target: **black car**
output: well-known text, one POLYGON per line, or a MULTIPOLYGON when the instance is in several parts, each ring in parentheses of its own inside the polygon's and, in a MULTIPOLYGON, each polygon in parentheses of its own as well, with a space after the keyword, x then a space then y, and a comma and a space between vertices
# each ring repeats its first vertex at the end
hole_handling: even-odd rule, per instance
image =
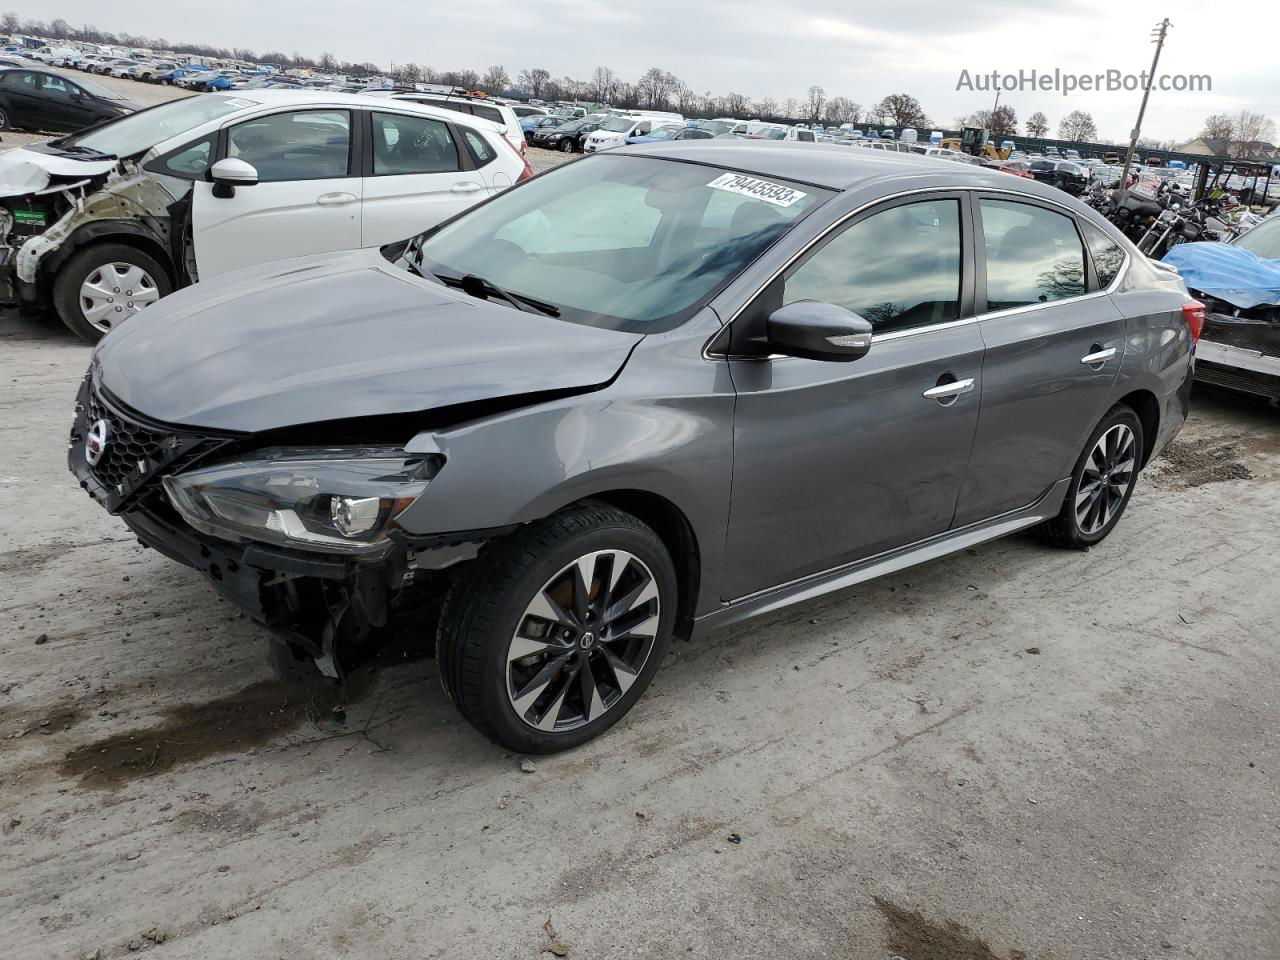
POLYGON ((548 125, 532 130, 530 140, 532 145, 549 149, 556 149, 566 152, 583 152, 583 143, 587 135, 599 129, 600 121, 573 120, 558 126, 548 125))
POLYGON ((559 127, 571 121, 563 117, 548 115, 536 119, 526 125, 522 121, 522 128, 526 142, 532 145, 534 135, 540 131, 559 127))
POLYGON ((21 68, 0 70, 0 130, 17 128, 53 132, 74 132, 102 121, 116 118, 136 111, 138 106, 96 82, 78 77, 74 80, 54 72, 21 68))
POLYGON ((1036 179, 1056 187, 1074 196, 1080 196, 1089 185, 1089 176, 1086 170, 1077 164, 1067 161, 1052 159, 1043 159, 1031 162, 1028 172, 1036 179))

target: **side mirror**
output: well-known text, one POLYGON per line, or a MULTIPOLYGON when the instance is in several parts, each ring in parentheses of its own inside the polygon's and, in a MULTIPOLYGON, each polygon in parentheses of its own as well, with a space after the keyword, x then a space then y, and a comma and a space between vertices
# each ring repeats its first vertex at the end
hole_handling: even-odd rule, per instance
POLYGON ((225 158, 213 164, 208 173, 208 179, 214 184, 213 195, 222 199, 233 197, 237 186, 248 187, 258 184, 258 172, 251 164, 236 158, 225 158))
POLYGON ((810 300, 801 300, 786 305, 770 314, 766 322, 766 338, 770 349, 782 354, 821 361, 849 362, 865 356, 871 347, 873 327, 864 318, 838 305, 810 300))

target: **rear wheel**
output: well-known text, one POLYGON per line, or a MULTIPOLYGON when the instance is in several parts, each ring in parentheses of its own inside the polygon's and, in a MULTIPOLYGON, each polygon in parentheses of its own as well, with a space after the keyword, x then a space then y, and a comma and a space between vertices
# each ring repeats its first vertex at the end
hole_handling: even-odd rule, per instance
POLYGON ((455 582, 442 611, 437 640, 437 659, 444 688, 464 717, 484 735, 510 749, 528 753, 551 753, 581 744, 605 731, 629 711, 648 685, 662 660, 674 623, 677 587, 672 561, 657 534, 633 516, 604 504, 584 504, 529 526, 487 551, 455 582))
POLYGON ((574 142, 568 139, 564 139, 561 143, 560 148, 562 152, 567 152, 571 153, 574 152, 574 142))
POLYGON ((9 118, 6 110, 2 107, 0 107, 0 131, 9 130, 10 126, 9 118))
POLYGON ((1126 508, 1135 486, 1144 442, 1142 423, 1129 406, 1118 405, 1111 409, 1092 433, 1076 466, 1066 498, 1058 516, 1042 525, 1041 530, 1047 540, 1057 546, 1084 549, 1100 542, 1113 530, 1126 508))
POLYGON ((172 291, 172 284, 163 266, 152 257, 137 248, 118 243, 103 243, 88 248, 73 256, 59 272, 53 286, 53 300, 56 311, 68 329, 91 343, 172 291))

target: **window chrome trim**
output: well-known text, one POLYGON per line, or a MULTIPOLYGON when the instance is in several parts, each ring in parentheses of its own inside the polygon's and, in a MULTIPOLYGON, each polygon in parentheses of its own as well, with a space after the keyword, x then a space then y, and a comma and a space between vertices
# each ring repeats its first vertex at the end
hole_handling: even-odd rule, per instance
MULTIPOLYGON (((864 203, 835 221, 789 258, 747 297, 739 308, 704 343, 701 354, 704 359, 715 361, 744 360, 770 361, 796 358, 780 354, 771 354, 765 357, 710 353, 711 344, 767 287, 831 233, 871 207, 904 197, 920 194, 953 192, 1006 194, 1012 197, 1037 201, 1057 207, 1075 220, 1081 219, 1079 212, 1056 200, 1027 194, 1003 187, 963 187, 934 186, 916 188, 882 196, 864 203)), ((1070 303, 1085 301, 1114 293, 1125 278, 1132 262, 1130 251, 1123 244, 1119 245, 1126 258, 1108 288, 1093 291, 1073 297, 993 311, 942 323, 872 336, 872 343, 901 339, 933 331, 955 328, 969 324, 1070 303)), ((1092 259, 1086 239, 1082 237, 1082 250, 1092 259)), ((1101 231, 1105 238, 1115 240, 1101 231)), ((1089 224, 1099 230, 1096 224, 1089 224)))

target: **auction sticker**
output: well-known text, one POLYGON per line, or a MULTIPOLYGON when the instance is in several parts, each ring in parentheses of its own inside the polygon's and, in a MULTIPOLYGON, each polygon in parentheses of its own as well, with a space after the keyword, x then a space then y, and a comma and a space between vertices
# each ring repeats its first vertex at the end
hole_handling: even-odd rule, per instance
POLYGON ((789 207, 808 195, 787 186, 740 174, 726 173, 709 182, 708 187, 722 190, 757 199, 781 207, 789 207))

